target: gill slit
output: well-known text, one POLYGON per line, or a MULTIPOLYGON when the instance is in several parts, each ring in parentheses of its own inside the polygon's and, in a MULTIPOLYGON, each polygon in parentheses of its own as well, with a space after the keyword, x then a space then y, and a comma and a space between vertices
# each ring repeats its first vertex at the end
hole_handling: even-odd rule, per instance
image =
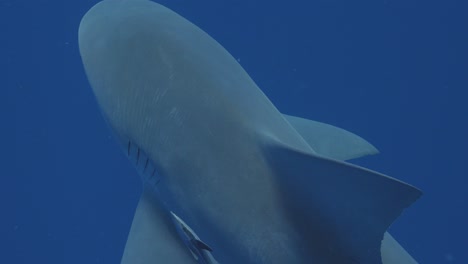
POLYGON ((138 164, 140 156, 140 149, 141 148, 137 147, 137 155, 136 166, 138 166, 138 164))
POLYGON ((127 154, 130 159, 137 169, 142 175, 145 180, 149 182, 155 187, 160 183, 161 179, 157 173, 157 169, 151 161, 150 163, 150 159, 146 153, 139 146, 135 144, 130 140, 128 140, 127 147, 127 154), (146 160, 143 166, 143 160, 146 159, 146 160), (140 159, 142 159, 142 163, 140 163, 140 159), (135 153, 135 147, 136 149, 136 156, 135 153))
POLYGON ((149 162, 149 158, 147 157, 144 169, 143 168, 143 172, 145 172, 147 168, 149 162))

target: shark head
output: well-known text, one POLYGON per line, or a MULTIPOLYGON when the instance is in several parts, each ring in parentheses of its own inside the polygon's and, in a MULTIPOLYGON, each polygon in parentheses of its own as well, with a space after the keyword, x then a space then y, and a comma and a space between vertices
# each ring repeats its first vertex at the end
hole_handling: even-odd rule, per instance
MULTIPOLYGON (((200 122, 193 116, 201 117, 217 114, 211 110, 220 96, 211 90, 207 92, 214 83, 225 82, 233 83, 243 79, 230 80, 225 71, 226 62, 214 56, 206 56, 206 51, 214 51, 231 57, 220 44, 214 41, 203 31, 172 11, 153 2, 145 0, 107 0, 96 4, 82 19, 79 30, 79 42, 80 52, 86 73, 96 98, 105 117, 126 150, 129 140, 136 145, 146 147, 145 152, 154 158, 153 149, 162 150, 166 147, 159 145, 151 145, 170 134, 173 141, 182 136, 181 127, 193 125, 189 122, 200 122), (183 112, 179 111, 182 107, 191 108, 183 112), (215 65, 215 67, 200 67, 203 65, 215 65)), ((248 77, 235 59, 228 61, 229 66, 234 66, 234 73, 239 72, 248 77)))
MULTIPOLYGON (((149 119, 146 113, 156 112, 152 108, 164 105, 164 97, 170 87, 172 66, 168 59, 167 42, 164 42, 164 37, 147 36, 145 33, 149 24, 140 19, 135 19, 142 10, 129 10, 122 16, 112 15, 125 10, 125 0, 118 4, 113 1, 103 1, 98 4, 85 15, 81 22, 79 30, 79 42, 80 52, 87 76, 90 82, 99 105, 106 119, 117 134, 124 137, 139 138, 137 134, 148 126, 150 122, 157 122, 157 117, 153 116, 149 119), (102 16, 95 14, 102 8, 108 10, 108 16, 102 16), (115 24, 120 25, 116 30, 115 24), (104 36, 103 32, 108 32, 104 36)), ((163 30, 154 29, 155 33, 164 34, 163 30)))
POLYGON ((171 11, 147 0, 121 1, 102 1, 92 8, 82 19, 79 30, 79 42, 80 52, 86 73, 102 113, 116 135, 121 145, 132 161, 144 169, 145 165, 140 164, 142 155, 149 159, 148 163, 157 168, 157 161, 165 159, 157 154, 176 150, 160 143, 175 141, 180 127, 188 117, 179 113, 179 106, 186 105, 193 98, 190 94, 199 93, 190 84, 202 82, 199 75, 193 72, 193 65, 198 63, 196 56, 186 57, 186 53, 197 54, 186 49, 184 34, 191 25, 176 22, 181 19, 171 11), (101 10, 107 10, 103 15, 101 10), (166 139, 167 135, 174 136, 166 139))

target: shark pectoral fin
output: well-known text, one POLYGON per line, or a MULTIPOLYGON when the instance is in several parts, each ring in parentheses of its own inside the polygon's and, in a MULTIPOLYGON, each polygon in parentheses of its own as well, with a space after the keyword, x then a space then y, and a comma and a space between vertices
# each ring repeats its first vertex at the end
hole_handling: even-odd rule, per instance
POLYGON ((149 191, 144 191, 141 197, 137 208, 135 214, 121 263, 124 264, 146 264, 165 263, 192 264, 197 263, 177 233, 168 211, 162 205, 157 199, 155 199, 149 191))
POLYGON ((306 248, 326 263, 382 263, 381 256, 381 242, 385 232, 392 222, 400 215, 402 211, 416 200, 421 194, 420 190, 393 178, 350 164, 295 150, 274 140, 271 144, 266 145, 264 150, 269 162, 274 169, 279 191, 283 196, 285 208, 288 212, 295 227, 308 237, 306 248))
POLYGON ((347 160, 361 157, 367 155, 377 154, 378 150, 368 142, 362 138, 348 131, 331 125, 315 121, 293 116, 282 114, 287 120, 305 140, 310 146, 310 147, 320 155, 331 158, 341 160, 347 160))
POLYGON ((386 232, 383 239, 381 248, 382 260, 382 264, 418 264, 401 245, 387 232, 386 232))

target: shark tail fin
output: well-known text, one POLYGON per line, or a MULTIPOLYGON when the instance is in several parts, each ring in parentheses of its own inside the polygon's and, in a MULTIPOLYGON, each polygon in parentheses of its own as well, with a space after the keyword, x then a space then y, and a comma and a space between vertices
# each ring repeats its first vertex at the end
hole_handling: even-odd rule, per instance
POLYGON ((381 252, 381 243, 387 229, 403 210, 420 197, 421 191, 403 182, 376 172, 351 164, 296 150, 279 142, 275 141, 265 147, 265 153, 268 161, 274 169, 279 191, 283 196, 283 200, 294 224, 302 233, 308 237, 305 249, 315 251, 314 255, 319 257, 325 263, 382 263, 381 252))

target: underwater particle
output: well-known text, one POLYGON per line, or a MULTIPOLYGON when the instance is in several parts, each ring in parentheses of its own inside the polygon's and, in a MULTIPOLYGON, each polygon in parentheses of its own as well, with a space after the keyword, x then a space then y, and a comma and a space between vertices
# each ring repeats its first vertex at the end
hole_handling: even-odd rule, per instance
POLYGON ((454 257, 451 253, 447 253, 445 256, 445 258, 446 262, 450 263, 454 262, 455 258, 454 257))

